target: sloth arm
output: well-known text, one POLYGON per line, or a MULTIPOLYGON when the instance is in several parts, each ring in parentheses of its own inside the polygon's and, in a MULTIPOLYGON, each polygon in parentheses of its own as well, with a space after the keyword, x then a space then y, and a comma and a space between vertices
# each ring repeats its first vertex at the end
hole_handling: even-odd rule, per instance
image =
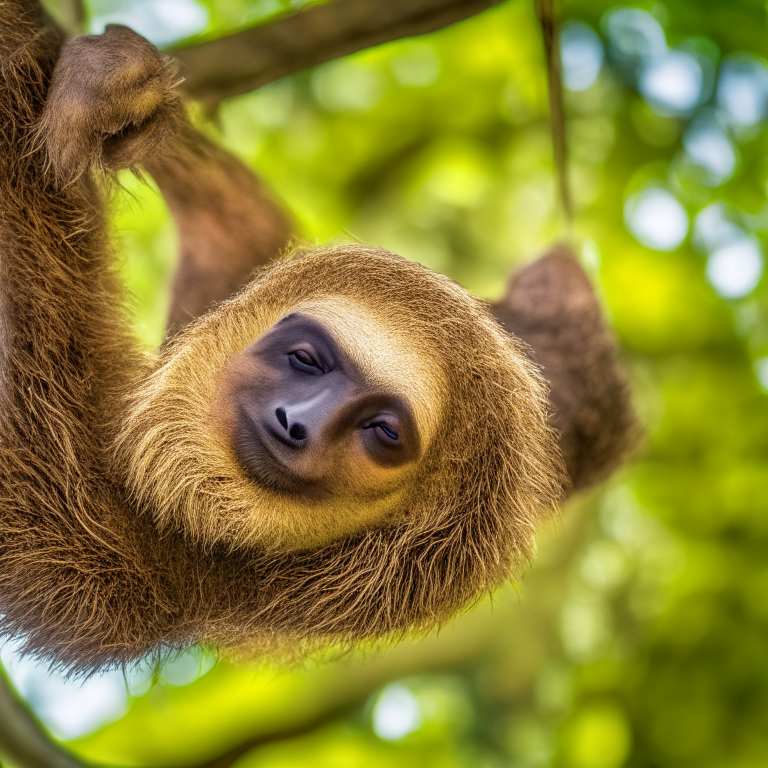
POLYGON ((120 288, 110 269, 110 256, 96 188, 88 172, 66 186, 57 183, 34 127, 42 114, 62 38, 38 5, 27 0, 5 0, 0 11, 0 338, 2 345, 0 392, 0 634, 19 638, 28 652, 73 671, 136 658, 163 640, 171 610, 158 590, 158 567, 145 558, 149 524, 126 508, 119 482, 114 480, 107 446, 127 395, 144 366, 128 335, 120 288))
POLYGON ((168 337, 203 313, 213 304, 227 299, 248 282, 254 270, 274 259, 288 244, 292 229, 290 218, 257 177, 230 153, 216 145, 191 125, 184 114, 180 112, 174 137, 144 161, 143 167, 156 181, 177 225, 180 243, 179 262, 173 279, 171 301, 167 327, 168 337))
POLYGON ((638 430, 625 374, 620 364, 617 345, 605 321, 589 279, 569 249, 563 245, 556 245, 544 256, 513 275, 505 295, 492 309, 497 320, 509 331, 524 340, 531 348, 550 386, 550 399, 554 414, 554 423, 560 434, 560 444, 571 483, 570 492, 579 491, 605 478, 613 472, 636 442, 638 430))

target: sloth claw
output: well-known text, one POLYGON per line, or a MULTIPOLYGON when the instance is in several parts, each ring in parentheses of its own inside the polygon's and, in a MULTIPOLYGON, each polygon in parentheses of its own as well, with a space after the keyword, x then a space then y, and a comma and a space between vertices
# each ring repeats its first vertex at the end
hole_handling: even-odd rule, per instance
POLYGON ((174 89, 180 81, 173 67, 149 42, 126 27, 110 24, 102 35, 85 35, 74 38, 65 44, 55 70, 47 101, 37 128, 39 143, 46 149, 51 168, 59 181, 69 182, 77 178, 90 167, 100 166, 110 171, 137 167, 171 134, 182 105, 174 89))

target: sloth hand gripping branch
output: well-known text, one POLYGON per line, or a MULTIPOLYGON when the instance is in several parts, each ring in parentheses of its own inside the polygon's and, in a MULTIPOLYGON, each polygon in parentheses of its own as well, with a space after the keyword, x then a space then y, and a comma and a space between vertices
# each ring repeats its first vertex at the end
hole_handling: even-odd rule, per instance
POLYGON ((521 272, 494 313, 508 329, 529 341, 551 381, 556 430, 551 422, 547 385, 526 346, 502 328, 486 306, 447 278, 381 249, 355 246, 300 250, 273 262, 290 237, 290 220, 245 167, 192 129, 174 91, 175 74, 152 46, 126 28, 110 27, 102 37, 84 36, 67 42, 32 3, 13 0, 0 7, 0 238, 2 371, 0 436, 0 633, 22 638, 28 651, 73 671, 88 671, 199 642, 253 653, 304 653, 330 642, 348 644, 427 631, 515 574, 531 553, 535 523, 549 514, 568 485, 563 455, 574 486, 581 487, 613 470, 629 444, 633 420, 616 354, 587 281, 572 258, 556 253, 521 272), (122 287, 114 275, 94 172, 129 167, 154 176, 179 226, 181 246, 166 344, 151 358, 138 352, 125 315, 122 287))

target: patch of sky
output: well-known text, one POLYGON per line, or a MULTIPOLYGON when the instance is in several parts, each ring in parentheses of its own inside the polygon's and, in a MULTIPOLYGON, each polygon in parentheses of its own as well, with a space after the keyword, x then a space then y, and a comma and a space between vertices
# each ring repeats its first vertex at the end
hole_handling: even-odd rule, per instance
POLYGON ((760 243, 754 236, 744 233, 741 237, 716 249, 708 257, 706 269, 707 278, 719 294, 726 299, 737 299, 745 297, 756 288, 762 276, 764 267, 763 251, 760 243))
POLYGON ((672 49, 644 65, 640 71, 638 84, 641 92, 653 109, 663 116, 680 116, 690 114, 700 103, 704 82, 704 75, 701 63, 690 54, 680 50, 672 49))
POLYGON ((84 680, 72 679, 50 669, 48 665, 21 654, 13 643, 7 642, 0 646, 0 659, 18 692, 50 732, 59 739, 68 740, 82 737, 123 716, 127 709, 130 697, 144 695, 157 680, 175 686, 188 685, 208 672, 216 664, 216 655, 196 647, 165 660, 158 667, 155 661, 149 660, 137 664, 125 670, 111 670, 95 674, 84 680))
POLYGON ((626 202, 624 208, 625 223, 632 234, 642 244, 657 251, 672 251, 681 245, 687 234, 689 225, 687 213, 677 198, 668 191, 657 187, 651 187, 632 195, 626 202))
POLYGON ((734 222, 734 217, 722 203, 718 202, 709 205, 698 212, 693 221, 693 245, 698 251, 706 256, 716 249, 733 242, 744 235, 744 230, 734 222))
POLYGON ((700 253, 707 255, 720 248, 743 237, 745 233, 743 229, 735 223, 734 216, 730 214, 725 205, 720 202, 715 202, 702 209, 694 218, 692 232, 692 239, 694 246, 700 253))
POLYGON ((65 740, 81 737, 104 725, 121 717, 126 710, 128 703, 128 691, 122 671, 113 671, 95 675, 83 681, 67 679, 61 674, 50 671, 47 665, 20 655, 9 642, 0 647, 0 658, 12 681, 21 696, 55 737, 65 740))
POLYGON ((577 92, 586 90, 596 81, 604 62, 604 51, 602 43, 596 32, 588 25, 579 21, 568 21, 563 26, 560 37, 561 55, 564 86, 569 90, 577 92))
POLYGON ((161 667, 159 675, 163 682, 176 686, 186 686, 203 676, 212 669, 216 662, 217 658, 215 653, 205 651, 199 648, 195 647, 168 659, 161 667))
POLYGON ((705 38, 690 38, 674 48, 668 48, 663 26, 650 12, 637 8, 618 8, 607 12, 603 19, 602 26, 608 41, 608 50, 611 58, 631 83, 637 87, 652 108, 660 115, 671 117, 686 117, 710 98, 714 87, 715 63, 719 55, 717 47, 705 38))
POLYGON ((206 28, 209 17, 207 9, 193 0, 164 0, 160 2, 153 0, 113 0, 109 2, 99 0, 94 4, 90 24, 90 32, 97 34, 103 32, 107 24, 125 24, 159 47, 167 46, 201 32, 206 28))
POLYGON ((602 23, 603 29, 608 40, 608 49, 612 59, 630 76, 634 76, 638 70, 653 61, 660 59, 667 51, 666 37, 663 28, 657 19, 647 11, 637 8, 617 8, 608 11, 603 18, 602 23))

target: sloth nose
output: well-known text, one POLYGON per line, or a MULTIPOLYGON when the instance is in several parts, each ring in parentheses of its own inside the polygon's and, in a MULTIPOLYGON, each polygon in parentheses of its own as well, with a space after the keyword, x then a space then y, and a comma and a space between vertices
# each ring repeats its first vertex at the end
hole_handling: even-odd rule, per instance
POLYGON ((308 436, 308 431, 305 425, 294 420, 290 422, 286 409, 282 407, 278 407, 275 412, 278 421, 291 439, 297 442, 303 442, 308 436))
POLYGON ((281 427, 287 432, 289 437, 299 443, 303 440, 306 440, 308 435, 307 429, 304 425, 297 421, 289 422, 285 408, 279 408, 274 412, 281 427))
POLYGON ((275 409, 275 416, 281 428, 280 432, 283 437, 284 441, 298 448, 306 447, 312 444, 320 444, 329 424, 333 422, 334 417, 340 405, 340 393, 332 387, 327 387, 307 398, 293 403, 284 403, 275 409))

